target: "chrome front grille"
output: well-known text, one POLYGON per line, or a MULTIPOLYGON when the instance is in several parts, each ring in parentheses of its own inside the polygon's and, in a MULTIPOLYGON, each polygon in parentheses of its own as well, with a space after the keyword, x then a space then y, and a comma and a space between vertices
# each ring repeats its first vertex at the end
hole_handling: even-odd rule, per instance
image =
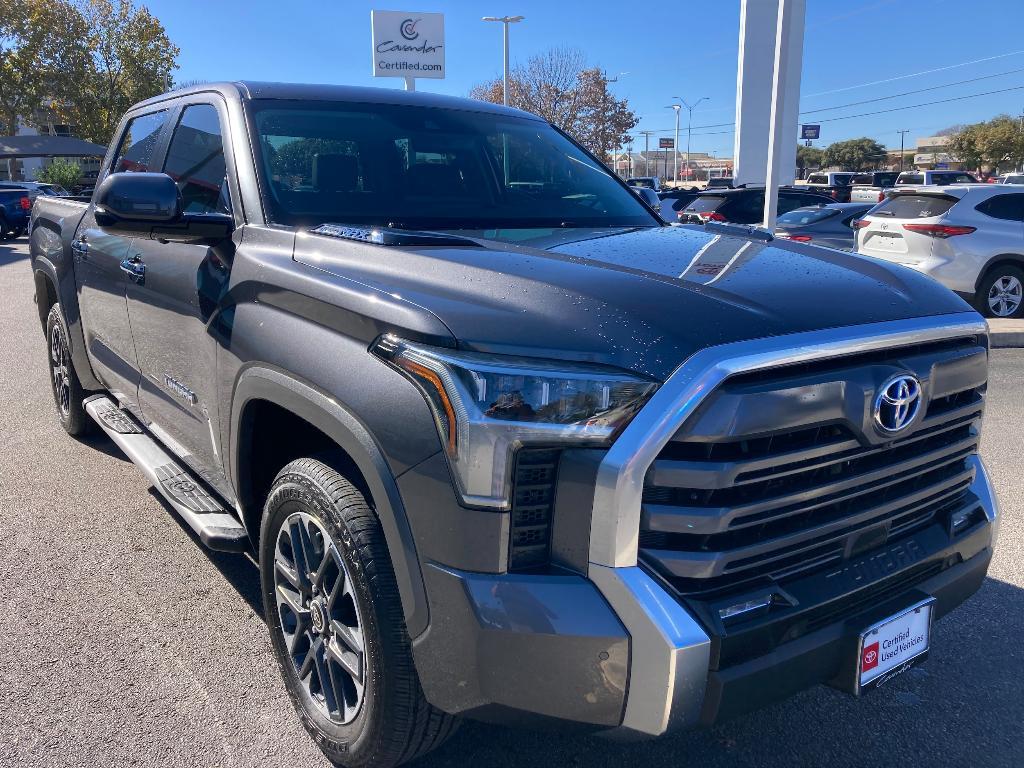
POLYGON ((842 360, 726 382, 662 451, 647 472, 641 507, 640 557, 684 595, 726 591, 763 580, 781 580, 842 561, 935 522, 961 503, 974 474, 967 457, 976 452, 984 397, 985 349, 972 339, 957 344, 881 353, 851 362, 842 360), (927 384, 931 396, 925 413, 907 436, 888 443, 872 433, 865 415, 877 382, 893 370, 914 370, 927 384), (765 414, 774 406, 787 422, 784 428, 766 431, 765 414))

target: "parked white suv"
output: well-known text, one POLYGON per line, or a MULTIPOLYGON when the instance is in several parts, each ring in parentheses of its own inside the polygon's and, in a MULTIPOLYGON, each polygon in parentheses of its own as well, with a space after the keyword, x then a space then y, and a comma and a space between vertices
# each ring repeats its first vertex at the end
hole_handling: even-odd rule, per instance
POLYGON ((989 317, 1024 318, 1024 188, 1016 190, 1003 185, 972 184, 898 188, 855 224, 858 253, 911 267, 936 279, 968 300, 989 317))
POLYGON ((895 183, 896 186, 938 185, 943 186, 953 184, 965 184, 978 183, 978 179, 971 174, 963 171, 943 170, 920 170, 916 171, 901 171, 895 183))

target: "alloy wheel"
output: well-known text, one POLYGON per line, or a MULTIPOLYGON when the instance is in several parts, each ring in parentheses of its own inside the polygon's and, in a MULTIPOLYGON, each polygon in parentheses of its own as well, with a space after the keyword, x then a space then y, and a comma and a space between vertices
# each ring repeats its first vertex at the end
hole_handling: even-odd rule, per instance
POLYGON ((995 280, 990 289, 988 296, 988 305, 993 315, 999 317, 1008 317, 1015 313, 1024 299, 1024 286, 1018 278, 1012 275, 1005 275, 995 280))
POLYGON ((54 324, 51 330, 50 339, 50 359, 55 399, 61 415, 65 419, 69 416, 71 405, 71 385, 68 361, 68 350, 62 327, 58 324, 54 324))
POLYGON ((357 715, 364 699, 364 687, 368 670, 362 622, 355 598, 353 582, 336 543, 318 520, 303 512, 295 512, 286 519, 279 532, 275 549, 274 568, 275 591, 280 625, 295 673, 313 705, 330 719, 343 724, 351 722, 357 715))

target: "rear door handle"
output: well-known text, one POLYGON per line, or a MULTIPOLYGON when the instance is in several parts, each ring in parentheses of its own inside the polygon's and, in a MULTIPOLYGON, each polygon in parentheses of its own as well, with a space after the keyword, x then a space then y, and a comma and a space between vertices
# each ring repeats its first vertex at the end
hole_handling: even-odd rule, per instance
POLYGON ((137 257, 123 259, 120 263, 120 269, 139 283, 143 283, 145 276, 145 264, 137 257))

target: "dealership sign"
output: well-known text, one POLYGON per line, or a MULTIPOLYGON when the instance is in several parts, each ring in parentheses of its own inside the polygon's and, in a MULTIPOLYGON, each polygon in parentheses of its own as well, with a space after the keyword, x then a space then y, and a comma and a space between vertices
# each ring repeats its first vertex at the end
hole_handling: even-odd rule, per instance
POLYGON ((398 11, 375 11, 371 12, 373 67, 373 76, 378 77, 428 78, 445 78, 444 31, 444 15, 439 13, 422 13, 398 11))
POLYGON ((801 134, 800 138, 806 140, 816 140, 820 138, 820 125, 810 124, 803 124, 801 127, 801 134))
POLYGON ((659 149, 674 149, 674 139, 670 138, 659 138, 659 149))

